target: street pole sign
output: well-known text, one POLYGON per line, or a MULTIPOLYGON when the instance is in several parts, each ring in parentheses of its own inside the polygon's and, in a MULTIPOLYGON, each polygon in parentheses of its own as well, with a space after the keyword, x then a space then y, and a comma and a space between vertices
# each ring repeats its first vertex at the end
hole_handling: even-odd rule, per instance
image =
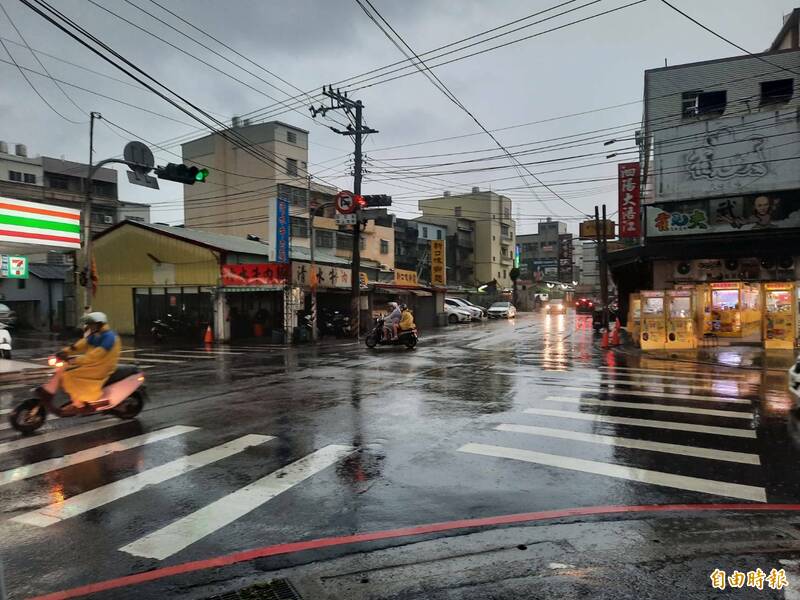
POLYGON ((337 225, 354 225, 358 223, 358 215, 354 213, 341 213, 337 212, 335 216, 335 221, 337 225))
POLYGON ((160 189, 157 179, 148 175, 155 165, 154 157, 152 152, 147 145, 138 141, 132 141, 126 144, 123 153, 124 158, 131 170, 127 172, 128 179, 131 184, 137 185, 154 189, 160 189))
MULTIPOLYGON (((357 207, 353 193, 348 191, 341 191, 336 195, 335 203, 337 212, 344 215, 353 213, 357 207)), ((354 220, 352 224, 356 224, 354 220)))
POLYGON ((12 279, 26 279, 29 277, 28 264, 28 260, 26 256, 18 256, 2 255, 0 258, 0 277, 12 279))

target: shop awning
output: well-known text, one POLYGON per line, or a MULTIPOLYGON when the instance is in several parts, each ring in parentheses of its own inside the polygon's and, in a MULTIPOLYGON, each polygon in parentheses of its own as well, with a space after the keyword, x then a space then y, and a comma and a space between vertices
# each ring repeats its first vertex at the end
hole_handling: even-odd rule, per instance
POLYGON ((282 286, 242 286, 238 287, 232 286, 227 287, 218 288, 223 292, 253 292, 276 291, 283 291, 284 287, 282 286))

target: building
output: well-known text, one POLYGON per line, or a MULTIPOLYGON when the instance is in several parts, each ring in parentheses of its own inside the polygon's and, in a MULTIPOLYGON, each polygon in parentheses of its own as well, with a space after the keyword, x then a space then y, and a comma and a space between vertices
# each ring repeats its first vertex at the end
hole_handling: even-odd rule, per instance
POLYGON ((698 321, 695 331, 743 339, 766 340, 791 333, 793 343, 797 318, 796 282, 800 279, 800 135, 798 79, 800 52, 797 42, 797 23, 800 11, 792 12, 770 48, 764 52, 646 70, 644 76, 644 127, 641 133, 642 244, 608 254, 624 312, 630 291, 693 289, 698 321), (792 318, 792 326, 768 317, 768 311, 777 306, 792 318))
POLYGON ((555 221, 548 217, 545 221, 537 223, 537 234, 522 234, 517 236, 517 242, 520 247, 520 268, 522 277, 535 281, 568 281, 558 278, 562 271, 560 263, 560 253, 563 254, 560 245, 561 236, 567 235, 567 227, 566 223, 555 221))
POLYGON ((583 272, 584 264, 583 266, 584 252, 584 241, 577 237, 573 237, 572 241, 573 267, 573 280, 578 282, 579 285, 583 283, 583 272))
MULTIPOLYGON (((448 240, 448 230, 446 226, 417 219, 409 220, 395 217, 394 222, 395 250, 395 268, 416 272, 419 280, 429 282, 431 261, 430 240, 448 240)), ((453 265, 447 260, 446 268, 448 272, 453 270, 453 265)))
POLYGON ((64 290, 67 267, 54 265, 31 263, 28 270, 30 276, 26 279, 0 279, 0 300, 17 313, 18 327, 54 331, 59 331, 66 326, 66 316, 64 300, 64 290))
POLYGON ((471 193, 455 195, 445 192, 442 197, 419 200, 419 209, 422 213, 421 221, 446 227, 449 234, 447 256, 449 264, 454 266, 448 270, 448 285, 459 285, 468 286, 481 285, 496 281, 499 287, 508 288, 512 286, 510 272, 514 265, 514 255, 516 240, 515 221, 511 218, 512 204, 510 199, 490 191, 483 191, 474 186, 471 193), (451 273, 455 279, 450 279, 451 273))
POLYGON ((120 201, 120 205, 117 209, 116 216, 116 223, 127 219, 128 220, 144 223, 151 223, 150 212, 151 207, 149 204, 137 203, 125 201, 120 201))
POLYGON ((209 168, 211 175, 210 179, 216 186, 211 193, 202 185, 184 186, 184 220, 186 227, 241 237, 252 235, 267 242, 274 253, 275 245, 276 199, 282 197, 288 199, 293 230, 293 236, 298 244, 308 247, 307 225, 310 207, 332 202, 337 190, 312 181, 309 190, 308 171, 308 131, 278 121, 256 124, 234 118, 230 131, 250 144, 251 151, 244 150, 219 134, 210 134, 182 144, 183 163, 209 168))

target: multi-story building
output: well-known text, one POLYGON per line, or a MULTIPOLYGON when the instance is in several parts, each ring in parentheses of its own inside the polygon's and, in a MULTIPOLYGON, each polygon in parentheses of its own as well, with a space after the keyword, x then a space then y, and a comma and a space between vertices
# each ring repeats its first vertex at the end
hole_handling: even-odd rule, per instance
POLYGON ((555 221, 548 217, 545 221, 537 223, 537 234, 522 234, 517 236, 517 242, 520 247, 520 265, 522 278, 538 281, 548 280, 553 281, 559 280, 560 266, 560 247, 559 242, 562 236, 566 235, 567 227, 566 223, 555 221))
POLYGON ((455 195, 445 192, 441 197, 422 200, 418 204, 422 215, 420 221, 436 224, 448 228, 448 261, 452 254, 453 278, 448 272, 448 285, 481 285, 495 280, 500 287, 509 288, 512 284, 510 272, 513 267, 516 238, 515 223, 511 217, 513 204, 510 199, 490 191, 482 191, 475 186, 471 193, 455 195))
POLYGON ((797 302, 793 286, 800 278, 800 122, 797 117, 800 110, 798 24, 800 10, 796 8, 766 52, 651 69, 644 72, 644 125, 641 135, 641 183, 645 192, 642 218, 643 244, 608 255, 624 309, 629 291, 683 288, 694 289, 702 320, 700 331, 714 331, 730 337, 759 336, 766 341, 795 328, 775 325, 769 332, 767 323, 777 324, 781 319, 761 318, 770 305, 785 303, 787 314, 796 314, 797 302))
POLYGON ((120 205, 117 209, 116 218, 117 222, 125 220, 129 220, 141 223, 150 223, 150 210, 151 206, 148 204, 120 201, 120 205))

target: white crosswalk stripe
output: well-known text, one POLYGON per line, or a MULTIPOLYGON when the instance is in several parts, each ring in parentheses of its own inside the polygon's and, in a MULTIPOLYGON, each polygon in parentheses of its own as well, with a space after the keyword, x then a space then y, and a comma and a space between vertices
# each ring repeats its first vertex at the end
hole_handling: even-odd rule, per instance
POLYGON ((177 459, 134 475, 94 489, 39 509, 11 518, 12 522, 40 527, 46 527, 105 505, 140 491, 146 487, 157 484, 190 472, 241 452, 250 446, 259 445, 275 438, 271 436, 249 434, 226 443, 188 456, 177 459))
POLYGON ((121 548, 121 551, 137 556, 163 560, 247 514, 273 498, 295 486, 353 452, 354 447, 338 445, 329 445, 206 506, 176 521, 121 548))
POLYGON ((721 379, 739 378, 740 379, 749 377, 746 373, 731 373, 723 370, 717 371, 700 371, 680 370, 649 368, 642 368, 615 366, 611 367, 607 366, 600 366, 599 369, 606 372, 613 372, 618 371, 636 373, 664 373, 668 375, 685 375, 693 377, 700 376, 709 376, 721 379))
POLYGON ((70 427, 65 427, 31 436, 25 437, 2 443, 0 443, 0 454, 6 453, 42 444, 48 443, 69 437, 72 437, 123 424, 123 421, 116 419, 105 419, 70 427))
POLYGON ((734 411, 714 409, 707 409, 676 405, 605 400, 590 398, 571 397, 563 396, 548 396, 545 400, 557 402, 565 402, 579 404, 589 406, 597 406, 613 408, 625 408, 635 410, 644 410, 713 416, 751 420, 753 417, 752 413, 741 411, 734 411))

